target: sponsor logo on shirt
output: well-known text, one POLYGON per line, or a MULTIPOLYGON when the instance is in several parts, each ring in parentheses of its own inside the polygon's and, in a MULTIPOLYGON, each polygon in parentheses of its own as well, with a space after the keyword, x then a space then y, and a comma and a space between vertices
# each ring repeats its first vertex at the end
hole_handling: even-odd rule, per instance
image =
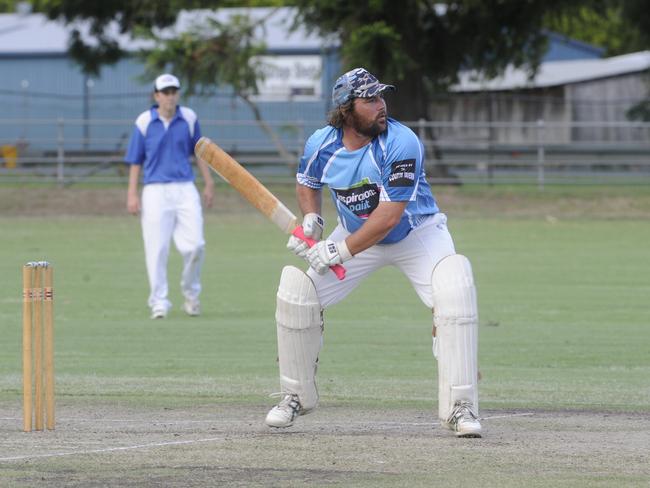
POLYGON ((415 159, 410 159, 392 163, 391 168, 391 172, 388 179, 388 185, 391 187, 406 187, 413 186, 415 182, 415 159))
POLYGON ((348 189, 333 189, 336 198, 340 203, 344 205, 360 218, 367 218, 372 211, 379 205, 379 190, 377 185, 365 179, 363 181, 348 189))

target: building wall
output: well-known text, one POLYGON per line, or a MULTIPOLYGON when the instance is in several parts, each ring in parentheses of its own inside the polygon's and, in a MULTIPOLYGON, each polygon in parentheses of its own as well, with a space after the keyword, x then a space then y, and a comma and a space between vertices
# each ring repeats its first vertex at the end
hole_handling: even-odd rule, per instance
MULTIPOLYGON (((112 66, 104 67, 98 79, 88 79, 66 56, 49 55, 45 56, 0 56, 0 103, 3 109, 0 119, 0 144, 13 144, 21 139, 29 141, 30 151, 54 151, 57 145, 58 129, 53 120, 64 119, 65 148, 70 151, 85 150, 110 151, 123 149, 131 132, 134 118, 151 105, 152 80, 142 80, 143 66, 137 59, 125 59, 112 66)), ((254 118, 251 109, 228 90, 224 88, 211 97, 182 98, 181 103, 194 108, 202 122, 204 134, 234 151, 246 148, 257 151, 272 150, 269 138, 257 125, 248 123, 254 118)), ((261 98, 257 103, 264 119, 276 129, 285 143, 292 149, 304 143, 304 134, 324 125, 329 102, 330 79, 338 72, 338 57, 333 53, 322 55, 322 85, 318 97, 261 98)))
MULTIPOLYGON (((540 135, 538 121, 542 120, 546 123, 565 123, 570 120, 571 112, 567 109, 563 87, 549 89, 526 90, 517 93, 503 92, 463 93, 449 94, 440 97, 433 102, 431 110, 433 120, 449 122, 449 126, 439 129, 439 139, 463 143, 536 144, 540 135)), ((546 128, 544 136, 564 143, 570 140, 570 130, 565 127, 546 128)))
MULTIPOLYGON (((616 121, 627 121, 626 113, 633 106, 646 98, 650 91, 650 76, 647 72, 628 75, 595 80, 573 85, 567 86, 567 95, 572 102, 572 120, 583 122, 616 121)), ((573 129, 572 139, 577 140, 608 141, 628 141, 639 140, 640 133, 629 129, 618 127, 579 127, 573 129)))
POLYGON ((608 144, 624 141, 647 141, 647 130, 630 128, 626 114, 631 107, 647 97, 650 89, 650 77, 642 72, 625 75, 549 88, 541 88, 509 92, 499 91, 476 93, 455 93, 442 96, 433 102, 431 110, 433 120, 446 121, 459 126, 440 129, 440 138, 462 138, 466 142, 488 142, 508 144, 536 144, 540 137, 553 144, 567 144, 573 142, 591 142, 608 144), (544 122, 543 134, 539 129, 539 120, 544 122), (601 127, 587 127, 591 123, 598 123, 601 127), (466 122, 464 129, 460 130, 461 122, 466 122), (601 126, 609 122, 611 127, 601 126))

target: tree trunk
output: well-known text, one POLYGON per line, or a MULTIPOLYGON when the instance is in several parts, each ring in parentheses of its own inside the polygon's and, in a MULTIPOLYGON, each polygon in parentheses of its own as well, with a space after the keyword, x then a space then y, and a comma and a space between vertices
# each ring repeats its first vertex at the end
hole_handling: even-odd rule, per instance
POLYGON ((297 160, 298 156, 289 152, 284 145, 282 141, 275 131, 263 118, 257 104, 250 99, 247 95, 238 92, 237 94, 248 106, 252 111, 256 121, 260 127, 269 137, 278 153, 285 162, 291 172, 295 172, 297 165, 297 160))

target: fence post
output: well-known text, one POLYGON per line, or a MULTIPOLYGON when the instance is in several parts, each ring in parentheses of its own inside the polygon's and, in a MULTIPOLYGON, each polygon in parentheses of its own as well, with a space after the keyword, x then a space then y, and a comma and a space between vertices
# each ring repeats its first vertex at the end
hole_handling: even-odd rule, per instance
POLYGON ((419 118, 417 124, 418 132, 418 136, 421 142, 426 146, 425 139, 426 141, 426 131, 425 133, 426 125, 426 120, 423 118, 419 118))
POLYGON ((60 117, 57 121, 57 181, 60 186, 64 186, 64 159, 65 155, 64 148, 64 119, 60 117))
POLYGON ((544 172, 545 160, 545 149, 544 145, 545 141, 545 124, 543 119, 538 119, 537 122, 537 181, 539 190, 544 190, 545 176, 544 172))

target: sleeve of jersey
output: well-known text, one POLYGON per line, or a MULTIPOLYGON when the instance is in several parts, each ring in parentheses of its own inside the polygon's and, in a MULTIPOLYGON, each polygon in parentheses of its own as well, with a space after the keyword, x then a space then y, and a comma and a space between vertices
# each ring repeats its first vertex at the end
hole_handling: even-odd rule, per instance
POLYGON ((423 162, 423 150, 419 140, 412 131, 404 131, 389 145, 386 158, 382 168, 382 188, 379 201, 393 201, 397 202, 414 201, 417 195, 418 178, 423 162))
POLYGON ((298 183, 304 186, 317 190, 321 189, 323 187, 323 183, 321 183, 322 173, 322 167, 318 163, 319 138, 317 138, 314 133, 306 142, 303 155, 301 158, 296 177, 298 183))
POLYGON ((145 159, 145 142, 144 137, 140 131, 137 126, 134 126, 127 150, 125 156, 125 162, 132 164, 142 164, 145 159))

